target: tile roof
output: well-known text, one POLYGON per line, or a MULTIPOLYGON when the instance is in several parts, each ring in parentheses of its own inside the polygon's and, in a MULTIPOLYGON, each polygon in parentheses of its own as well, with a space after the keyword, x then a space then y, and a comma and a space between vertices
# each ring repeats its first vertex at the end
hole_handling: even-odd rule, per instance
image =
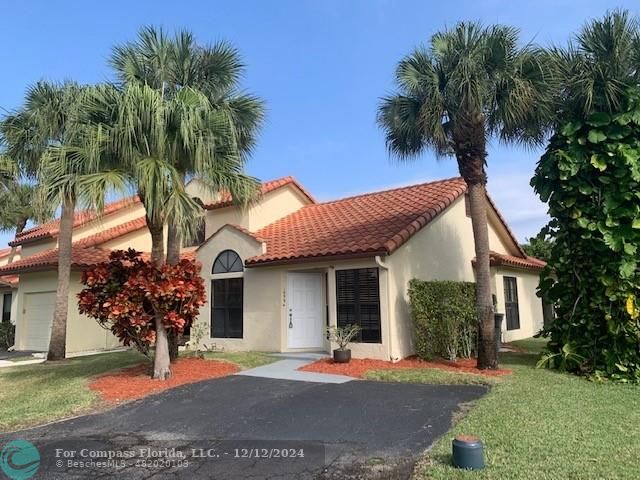
POLYGON ((266 239, 267 253, 246 260, 247 266, 262 264, 272 264, 331 257, 353 257, 391 254, 414 234, 466 192, 466 184, 460 177, 356 196, 325 203, 309 205, 255 232, 256 237, 266 239))
MULTIPOLYGON (((261 183, 260 195, 263 195, 286 185, 293 185, 314 204, 315 200, 311 194, 292 176, 288 176, 277 179, 261 183)), ((229 192, 221 192, 220 197, 217 201, 208 203, 204 205, 204 209, 211 210, 226 207, 233 205, 233 200, 229 192)))
POLYGON ((5 276, 0 276, 0 286, 6 285, 16 288, 19 282, 19 276, 15 275, 7 275, 5 276))
POLYGON ((120 224, 98 233, 74 242, 77 246, 87 247, 96 246, 109 241, 139 230, 146 228, 146 217, 139 217, 137 219, 120 224))
MULTIPOLYGON (((0 267, 0 274, 4 275, 30 271, 45 270, 58 265, 58 248, 53 248, 42 251, 25 258, 4 266, 0 267)), ((84 247, 74 244, 72 247, 72 254, 71 256, 73 268, 86 268, 99 262, 108 260, 111 250, 94 247, 84 247)))
MULTIPOLYGON (((13 241, 9 242, 9 245, 18 245, 32 241, 45 238, 52 238, 58 234, 60 225, 60 219, 56 219, 26 230, 17 235, 13 241)), ((105 205, 102 215, 109 215, 129 206, 140 203, 138 196, 131 196, 105 205)), ((89 210, 85 210, 75 213, 73 227, 75 228, 83 225, 97 218, 98 216, 95 211, 89 210)))
MULTIPOLYGON (((505 254, 498 253, 492 251, 490 254, 490 261, 492 266, 504 266, 527 269, 541 270, 546 266, 546 262, 537 258, 530 256, 526 256, 523 258, 505 254)), ((474 262, 475 264, 475 257, 474 262)))

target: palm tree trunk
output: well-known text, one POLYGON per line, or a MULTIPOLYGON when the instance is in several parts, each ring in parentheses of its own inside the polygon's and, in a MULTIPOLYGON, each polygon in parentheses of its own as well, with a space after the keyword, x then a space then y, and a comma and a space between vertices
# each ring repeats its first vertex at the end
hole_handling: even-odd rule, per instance
POLYGON ((58 239, 58 269, 56 299, 47 360, 63 360, 66 356, 66 332, 69 298, 70 266, 71 268, 73 223, 75 207, 75 196, 72 194, 67 194, 63 201, 61 211, 60 227, 58 239))
MULTIPOLYGON (((26 226, 27 222, 27 221, 26 217, 25 219, 21 219, 19 223, 17 224, 16 229, 15 235, 16 237, 23 231, 26 226)), ((7 264, 11 264, 13 261, 17 252, 17 246, 12 246, 7 260, 7 264)))
POLYGON ((481 369, 497 369, 497 347, 495 339, 495 325, 493 315, 493 306, 491 290, 490 253, 488 229, 486 188, 487 178, 485 170, 486 158, 486 139, 483 115, 471 113, 465 117, 459 119, 453 134, 457 161, 460 173, 467 185, 470 211, 474 240, 476 259, 475 269, 476 279, 476 304, 478 323, 478 344, 477 367, 481 369))
POLYGON ((493 305, 491 293, 491 283, 488 226, 486 208, 486 189, 483 183, 468 184, 470 211, 474 238, 476 259, 475 269, 476 277, 476 304, 478 319, 478 345, 477 368, 482 369, 497 369, 497 347, 495 339, 495 325, 493 317, 493 305))
MULTIPOLYGON (((154 311, 154 319, 156 330, 155 355, 154 354, 153 379, 165 380, 171 375, 170 362, 167 334, 164 324, 162 312, 154 311)), ((152 241, 152 245, 151 260, 158 269, 164 264, 164 239, 163 224, 158 222, 153 222, 147 217, 147 225, 151 235, 152 241)))
MULTIPOLYGON (((181 241, 179 233, 174 221, 170 219, 168 227, 167 248, 167 263, 171 265, 177 265, 180 260, 180 255, 181 241)), ((172 363, 176 361, 179 355, 179 349, 180 335, 176 333, 173 330, 168 333, 168 338, 169 356, 172 363)))

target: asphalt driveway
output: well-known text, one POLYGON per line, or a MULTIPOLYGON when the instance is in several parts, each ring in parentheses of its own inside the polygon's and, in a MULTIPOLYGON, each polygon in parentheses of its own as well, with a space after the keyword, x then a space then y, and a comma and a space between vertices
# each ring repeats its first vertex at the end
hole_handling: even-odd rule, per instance
POLYGON ((469 402, 485 394, 486 388, 478 386, 453 386, 419 385, 357 381, 341 384, 327 384, 238 376, 232 376, 180 387, 103 413, 80 417, 51 425, 0 436, 0 447, 15 439, 28 439, 39 449, 41 463, 36 478, 58 479, 91 478, 150 478, 273 479, 332 478, 408 478, 416 458, 451 426, 452 417, 462 403, 469 402))

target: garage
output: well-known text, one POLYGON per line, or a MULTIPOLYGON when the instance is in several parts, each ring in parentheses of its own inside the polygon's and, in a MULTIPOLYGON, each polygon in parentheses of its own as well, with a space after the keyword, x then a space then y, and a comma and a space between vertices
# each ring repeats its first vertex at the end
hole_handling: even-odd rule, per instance
POLYGON ((56 294, 54 290, 46 292, 27 293, 24 295, 23 312, 23 324, 27 334, 23 337, 23 344, 22 349, 26 350, 41 351, 48 351, 51 330, 52 318, 52 313, 54 309, 56 294))

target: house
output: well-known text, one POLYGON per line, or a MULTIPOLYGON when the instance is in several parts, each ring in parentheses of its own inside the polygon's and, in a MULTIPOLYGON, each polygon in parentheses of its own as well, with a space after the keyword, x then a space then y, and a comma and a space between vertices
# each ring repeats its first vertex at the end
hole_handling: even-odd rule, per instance
MULTIPOLYGON (((206 324, 209 335, 202 343, 228 350, 295 351, 331 350, 325 334, 325 325, 358 323, 363 329, 352 349, 354 356, 395 360, 414 354, 412 329, 407 298, 407 284, 412 278, 474 281, 474 248, 464 180, 456 178, 376 192, 319 203, 291 176, 262 184, 261 200, 245 209, 235 205, 228 194, 209 199, 196 180, 187 185, 191 195, 200 199, 206 212, 200 233, 185 247, 202 265, 201 275, 205 280, 208 302, 197 320, 206 324)), ((76 300, 80 271, 107 257, 110 250, 130 247, 149 252, 150 238, 144 222, 144 209, 136 197, 109 204, 100 219, 91 212, 80 212, 74 221, 72 286, 69 298, 68 349, 70 354, 111 348, 118 345, 112 335, 77 313, 76 300)), ((506 314, 502 335, 505 341, 529 337, 536 333, 543 325, 543 304, 536 296, 539 272, 545 263, 524 253, 491 199, 487 199, 491 254, 492 288, 498 311, 506 314)), ((21 259, 0 269, 0 275, 18 275, 16 329, 16 348, 42 350, 47 348, 55 291, 58 223, 54 221, 21 233, 11 244, 21 246, 21 259)))
MULTIPOLYGON (((0 303, 2 307, 0 322, 10 322, 15 323, 15 319, 17 314, 17 294, 18 276, 14 275, 7 275, 3 276, 0 276, 0 303)), ((8 263, 12 248, 0 249, 0 267, 8 263)), ((14 256, 14 261, 20 258, 19 248, 14 256)))

